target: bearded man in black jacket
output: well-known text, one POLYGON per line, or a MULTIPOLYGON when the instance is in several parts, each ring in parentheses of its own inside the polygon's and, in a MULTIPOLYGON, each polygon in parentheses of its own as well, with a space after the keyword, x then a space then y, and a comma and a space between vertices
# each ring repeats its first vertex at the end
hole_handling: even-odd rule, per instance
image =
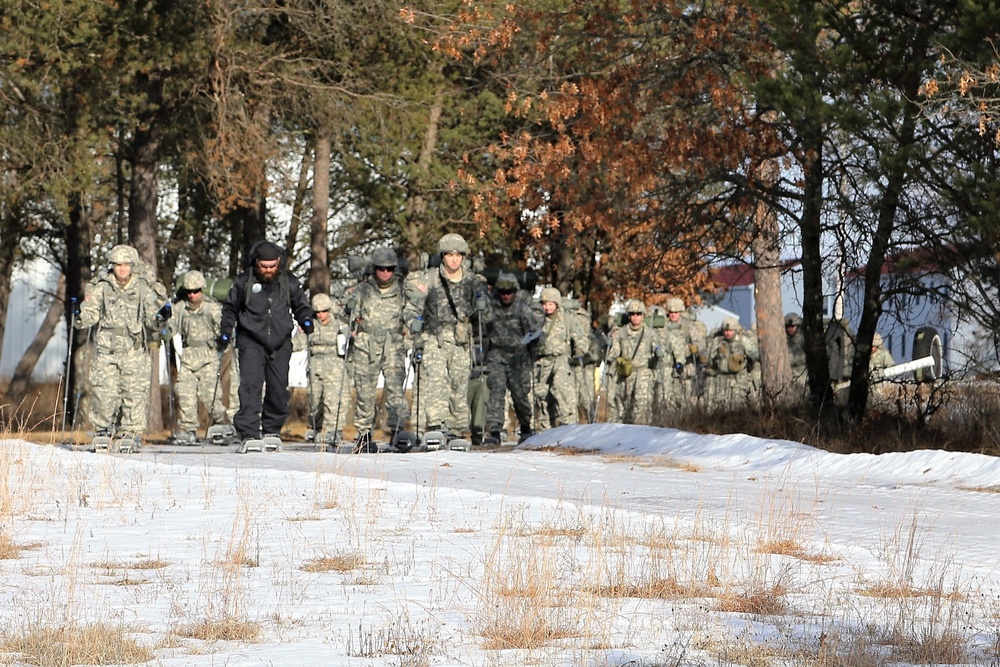
POLYGON ((314 331, 311 306, 298 279, 283 267, 283 250, 272 242, 264 241, 254 245, 250 252, 248 270, 235 278, 223 305, 218 348, 221 353, 229 344, 235 327, 235 348, 239 355, 240 381, 239 392, 240 408, 232 421, 242 441, 266 436, 279 436, 287 418, 290 393, 288 387, 289 363, 292 351, 291 337, 296 321, 306 335, 314 331))

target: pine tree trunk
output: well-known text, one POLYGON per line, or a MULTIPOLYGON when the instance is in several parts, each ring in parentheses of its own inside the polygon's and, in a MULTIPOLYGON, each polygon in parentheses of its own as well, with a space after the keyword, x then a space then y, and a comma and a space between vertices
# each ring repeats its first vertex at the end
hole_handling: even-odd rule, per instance
POLYGON ((310 264, 308 287, 312 294, 327 294, 330 290, 330 275, 327 258, 327 233, 329 210, 329 195, 331 152, 330 140, 325 131, 320 130, 317 136, 315 151, 313 186, 313 214, 311 224, 310 264))
MULTIPOLYGON (((777 215, 762 201, 758 201, 755 218, 756 231, 752 244, 755 260, 755 304, 761 368, 761 398, 764 404, 785 403, 792 399, 790 358, 783 323, 781 284, 780 231, 777 215)), ((769 161, 759 168, 760 180, 765 187, 771 186, 777 175, 777 165, 769 161)))

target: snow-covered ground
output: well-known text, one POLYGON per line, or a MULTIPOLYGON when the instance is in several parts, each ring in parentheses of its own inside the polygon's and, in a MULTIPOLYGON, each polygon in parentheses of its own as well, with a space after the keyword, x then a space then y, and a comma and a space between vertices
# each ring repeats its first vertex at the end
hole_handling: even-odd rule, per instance
POLYGON ((660 428, 600 424, 555 428, 510 451, 351 455, 296 451, 242 455, 225 451, 104 455, 8 440, 0 465, 0 539, 13 549, 0 564, 0 663, 16 661, 12 641, 48 628, 74 631, 102 623, 153 651, 155 665, 756 665, 995 664, 1000 612, 1000 460, 981 455, 926 451, 876 456, 831 454, 800 444, 735 435, 703 436, 660 428))

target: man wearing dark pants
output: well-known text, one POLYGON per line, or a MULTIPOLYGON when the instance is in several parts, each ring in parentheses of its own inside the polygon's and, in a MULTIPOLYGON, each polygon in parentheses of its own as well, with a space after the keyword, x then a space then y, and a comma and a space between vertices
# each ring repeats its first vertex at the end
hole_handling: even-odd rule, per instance
POLYGON ((313 333, 312 309, 298 279, 282 266, 282 250, 270 241, 256 243, 250 252, 248 271, 236 277, 223 305, 218 347, 221 352, 228 346, 235 325, 236 349, 239 355, 240 377, 239 395, 240 407, 233 420, 233 424, 242 440, 279 435, 287 417, 289 400, 288 379, 291 351, 291 336, 296 320, 306 335, 313 333))

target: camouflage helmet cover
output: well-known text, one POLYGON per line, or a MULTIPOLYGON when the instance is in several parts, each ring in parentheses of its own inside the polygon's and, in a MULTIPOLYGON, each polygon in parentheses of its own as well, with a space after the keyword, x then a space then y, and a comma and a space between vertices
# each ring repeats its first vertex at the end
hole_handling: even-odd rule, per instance
POLYGON ((439 241, 438 249, 440 253, 445 254, 456 252, 460 253, 464 255, 468 255, 470 251, 469 246, 465 239, 461 235, 454 233, 448 233, 441 237, 439 241))
POLYGON ((721 331, 739 331, 740 327, 738 320, 736 318, 728 317, 723 320, 721 327, 721 331))
POLYGON ((398 265, 398 260, 396 252, 391 248, 385 247, 374 250, 371 257, 372 265, 375 267, 389 267, 396 268, 398 265))
POLYGON ((318 293, 312 297, 311 303, 312 309, 316 312, 320 312, 329 311, 332 306, 332 299, 327 293, 318 293))
POLYGON ((666 308, 668 312, 684 312, 685 308, 683 300, 679 298, 674 297, 667 300, 666 308))
POLYGON ((638 313, 645 314, 646 310, 645 305, 641 300, 637 299, 631 299, 627 301, 625 307, 626 313, 630 314, 634 313, 638 313))
POLYGON ((796 326, 796 327, 801 325, 801 317, 796 313, 788 313, 785 315, 784 322, 786 327, 796 326))
POLYGON ((206 280, 202 272, 195 270, 190 270, 183 276, 182 286, 184 290, 193 291, 204 289, 206 285, 206 280))
POLYGON ((507 272, 501 272, 498 276, 495 287, 498 291, 509 290, 517 291, 520 287, 517 277, 513 273, 507 272))
POLYGON ((883 338, 879 333, 875 333, 873 337, 872 346, 878 348, 882 347, 883 343, 883 338))
POLYGON ((134 265, 138 263, 139 257, 137 250, 133 247, 129 245, 121 244, 113 247, 109 254, 109 261, 113 264, 130 264, 134 265))
POLYGON ((558 304, 561 302, 561 294, 557 287, 548 287, 543 289, 540 296, 540 300, 542 303, 551 302, 558 304))

